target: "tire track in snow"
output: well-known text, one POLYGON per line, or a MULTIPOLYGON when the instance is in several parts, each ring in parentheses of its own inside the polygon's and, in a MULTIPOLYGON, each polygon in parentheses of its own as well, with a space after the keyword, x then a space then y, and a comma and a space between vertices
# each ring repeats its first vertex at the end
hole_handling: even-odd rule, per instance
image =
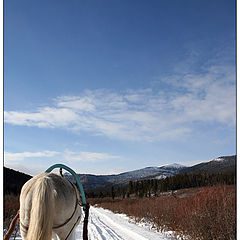
MULTIPOLYGON (((128 221, 128 218, 123 216, 124 215, 115 214, 111 211, 100 208, 90 207, 89 219, 88 228, 88 234, 89 240, 137 240, 171 240, 176 238, 168 237, 165 234, 150 230, 148 228, 137 225, 128 221)), ((74 240, 82 239, 83 220, 77 228, 75 232, 74 240)))
MULTIPOLYGON (((102 218, 104 222, 105 220, 105 226, 111 226, 111 230, 116 229, 114 230, 119 232, 124 236, 129 238, 124 238, 120 237, 115 239, 132 239, 137 240, 135 239, 142 240, 148 240, 147 238, 143 237, 137 233, 132 231, 127 228, 124 228, 122 225, 115 222, 109 217, 104 214, 102 214, 100 210, 96 209, 94 209, 95 212, 98 216, 98 223, 99 223, 103 222, 99 219, 102 218)), ((111 239, 110 237, 109 239, 111 239)))
MULTIPOLYGON (((100 219, 100 217, 95 215, 93 219, 91 216, 91 222, 92 226, 90 227, 92 231, 94 227, 96 231, 97 230, 99 237, 106 237, 104 238, 106 239, 115 239, 113 240, 124 239, 119 235, 117 234, 115 230, 111 228, 105 223, 100 219)), ((91 233, 90 231, 90 235, 91 237, 91 233)), ((97 238, 92 238, 95 239, 97 238)), ((101 239, 103 238, 99 238, 101 239)))

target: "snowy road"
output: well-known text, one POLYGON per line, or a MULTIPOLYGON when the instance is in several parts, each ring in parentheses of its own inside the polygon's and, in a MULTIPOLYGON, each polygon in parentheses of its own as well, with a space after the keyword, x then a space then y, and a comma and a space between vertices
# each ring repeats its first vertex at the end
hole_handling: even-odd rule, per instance
MULTIPOLYGON (((176 239, 167 235, 156 231, 152 229, 146 224, 136 224, 132 222, 126 215, 122 214, 115 214, 108 210, 100 208, 93 207, 91 206, 90 208, 88 230, 88 239, 91 240, 171 240, 176 239)), ((83 224, 78 225, 74 233, 74 240, 83 240, 82 236, 83 224)), ((19 236, 16 236, 16 240, 23 239, 19 236)))
MULTIPOLYGON (((90 210, 89 220, 88 231, 89 240, 150 240, 148 239, 155 240, 169 240, 175 238, 168 237, 162 233, 157 232, 148 228, 150 227, 137 225, 134 223, 130 222, 128 217, 122 214, 115 214, 111 211, 100 208, 91 207, 90 210)), ((82 239, 82 223, 77 228, 75 232, 75 240, 82 239)))

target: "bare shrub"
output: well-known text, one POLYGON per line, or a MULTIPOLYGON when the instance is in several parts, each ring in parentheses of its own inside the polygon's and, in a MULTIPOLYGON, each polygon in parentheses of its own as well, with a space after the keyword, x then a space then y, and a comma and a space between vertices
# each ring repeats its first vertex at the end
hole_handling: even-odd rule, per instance
POLYGON ((7 229, 9 226, 12 220, 16 214, 19 208, 19 196, 11 195, 5 195, 4 198, 4 220, 3 224, 4 229, 7 229))
POLYGON ((182 222, 181 224, 186 231, 188 233, 195 238, 204 239, 236 239, 236 192, 232 189, 227 186, 223 185, 222 186, 212 187, 208 187, 196 194, 190 199, 185 199, 185 202, 183 202, 181 207, 186 217, 182 216, 182 222))
POLYGON ((236 191, 235 186, 220 185, 220 186, 200 188, 198 192, 181 198, 173 195, 149 198, 116 200, 102 199, 98 206, 106 208, 118 213, 124 213, 135 218, 136 222, 144 218, 147 221, 151 221, 158 230, 172 230, 183 236, 189 236, 189 238, 202 240, 209 239, 227 239, 229 240, 236 239, 236 191))

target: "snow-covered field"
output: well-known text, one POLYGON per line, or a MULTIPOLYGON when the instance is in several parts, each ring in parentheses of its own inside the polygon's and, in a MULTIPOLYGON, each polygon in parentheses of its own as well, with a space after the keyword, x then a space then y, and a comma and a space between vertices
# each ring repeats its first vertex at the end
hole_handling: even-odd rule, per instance
MULTIPOLYGON (((146 224, 135 224, 130 218, 123 214, 115 214, 111 211, 100 208, 91 207, 90 209, 88 229, 88 236, 89 240, 149 240, 172 240, 176 238, 170 236, 170 233, 162 233, 158 232, 150 227, 150 225, 146 224)), ((81 224, 77 226, 74 235, 74 240, 82 240, 82 233, 83 225, 81 224)), ((16 239, 20 240, 21 238, 19 235, 16 239)))

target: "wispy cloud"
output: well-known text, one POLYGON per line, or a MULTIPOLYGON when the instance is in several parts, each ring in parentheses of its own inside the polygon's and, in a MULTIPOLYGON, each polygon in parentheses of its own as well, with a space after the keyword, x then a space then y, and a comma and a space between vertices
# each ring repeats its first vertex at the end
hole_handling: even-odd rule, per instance
POLYGON ((4 152, 4 160, 5 162, 9 162, 22 161, 28 158, 45 158, 52 157, 58 154, 59 154, 59 152, 53 151, 45 151, 41 152, 19 152, 15 153, 9 152, 4 152))
POLYGON ((75 152, 67 150, 65 150, 63 154, 64 159, 70 162, 95 162, 111 160, 116 159, 120 159, 120 156, 111 155, 107 153, 91 152, 75 152))
POLYGON ((36 112, 25 112, 9 111, 5 111, 4 116, 5 114, 5 120, 6 122, 14 125, 25 126, 33 126, 49 128, 62 127, 68 127, 72 122, 76 122, 78 119, 78 115, 73 111, 71 109, 54 107, 46 107, 38 109, 36 112))
MULTIPOLYGON (((108 89, 86 90, 77 96, 61 96, 55 99, 51 105, 28 112, 14 111, 4 111, 5 123, 22 126, 33 126, 43 128, 63 128, 77 132, 83 131, 88 132, 93 135, 103 135, 113 139, 154 141, 169 138, 176 138, 181 137, 192 132, 194 127, 197 123, 202 123, 206 124, 219 123, 231 127, 235 126, 236 97, 235 96, 235 67, 228 64, 225 65, 220 62, 212 62, 201 67, 200 71, 195 71, 191 70, 191 66, 186 66, 182 72, 179 68, 172 73, 164 77, 159 78, 158 83, 158 87, 145 89, 130 89, 121 92, 108 89)), ((186 60, 185 65, 190 63, 186 60)))
MULTIPOLYGON (((79 172, 83 171, 81 162, 94 164, 97 163, 104 164, 109 161, 122 161, 122 156, 113 155, 108 153, 100 152, 72 151, 67 149, 60 152, 54 151, 48 151, 48 150, 40 152, 4 152, 4 166, 22 171, 29 174, 34 175, 39 174, 37 173, 43 172, 50 166, 54 164, 59 163, 59 158, 63 164, 74 166, 79 172)), ((99 174, 100 173, 102 174, 101 170, 95 168, 94 172, 99 174)), ((109 168, 108 171, 112 173, 118 170, 109 168)))

